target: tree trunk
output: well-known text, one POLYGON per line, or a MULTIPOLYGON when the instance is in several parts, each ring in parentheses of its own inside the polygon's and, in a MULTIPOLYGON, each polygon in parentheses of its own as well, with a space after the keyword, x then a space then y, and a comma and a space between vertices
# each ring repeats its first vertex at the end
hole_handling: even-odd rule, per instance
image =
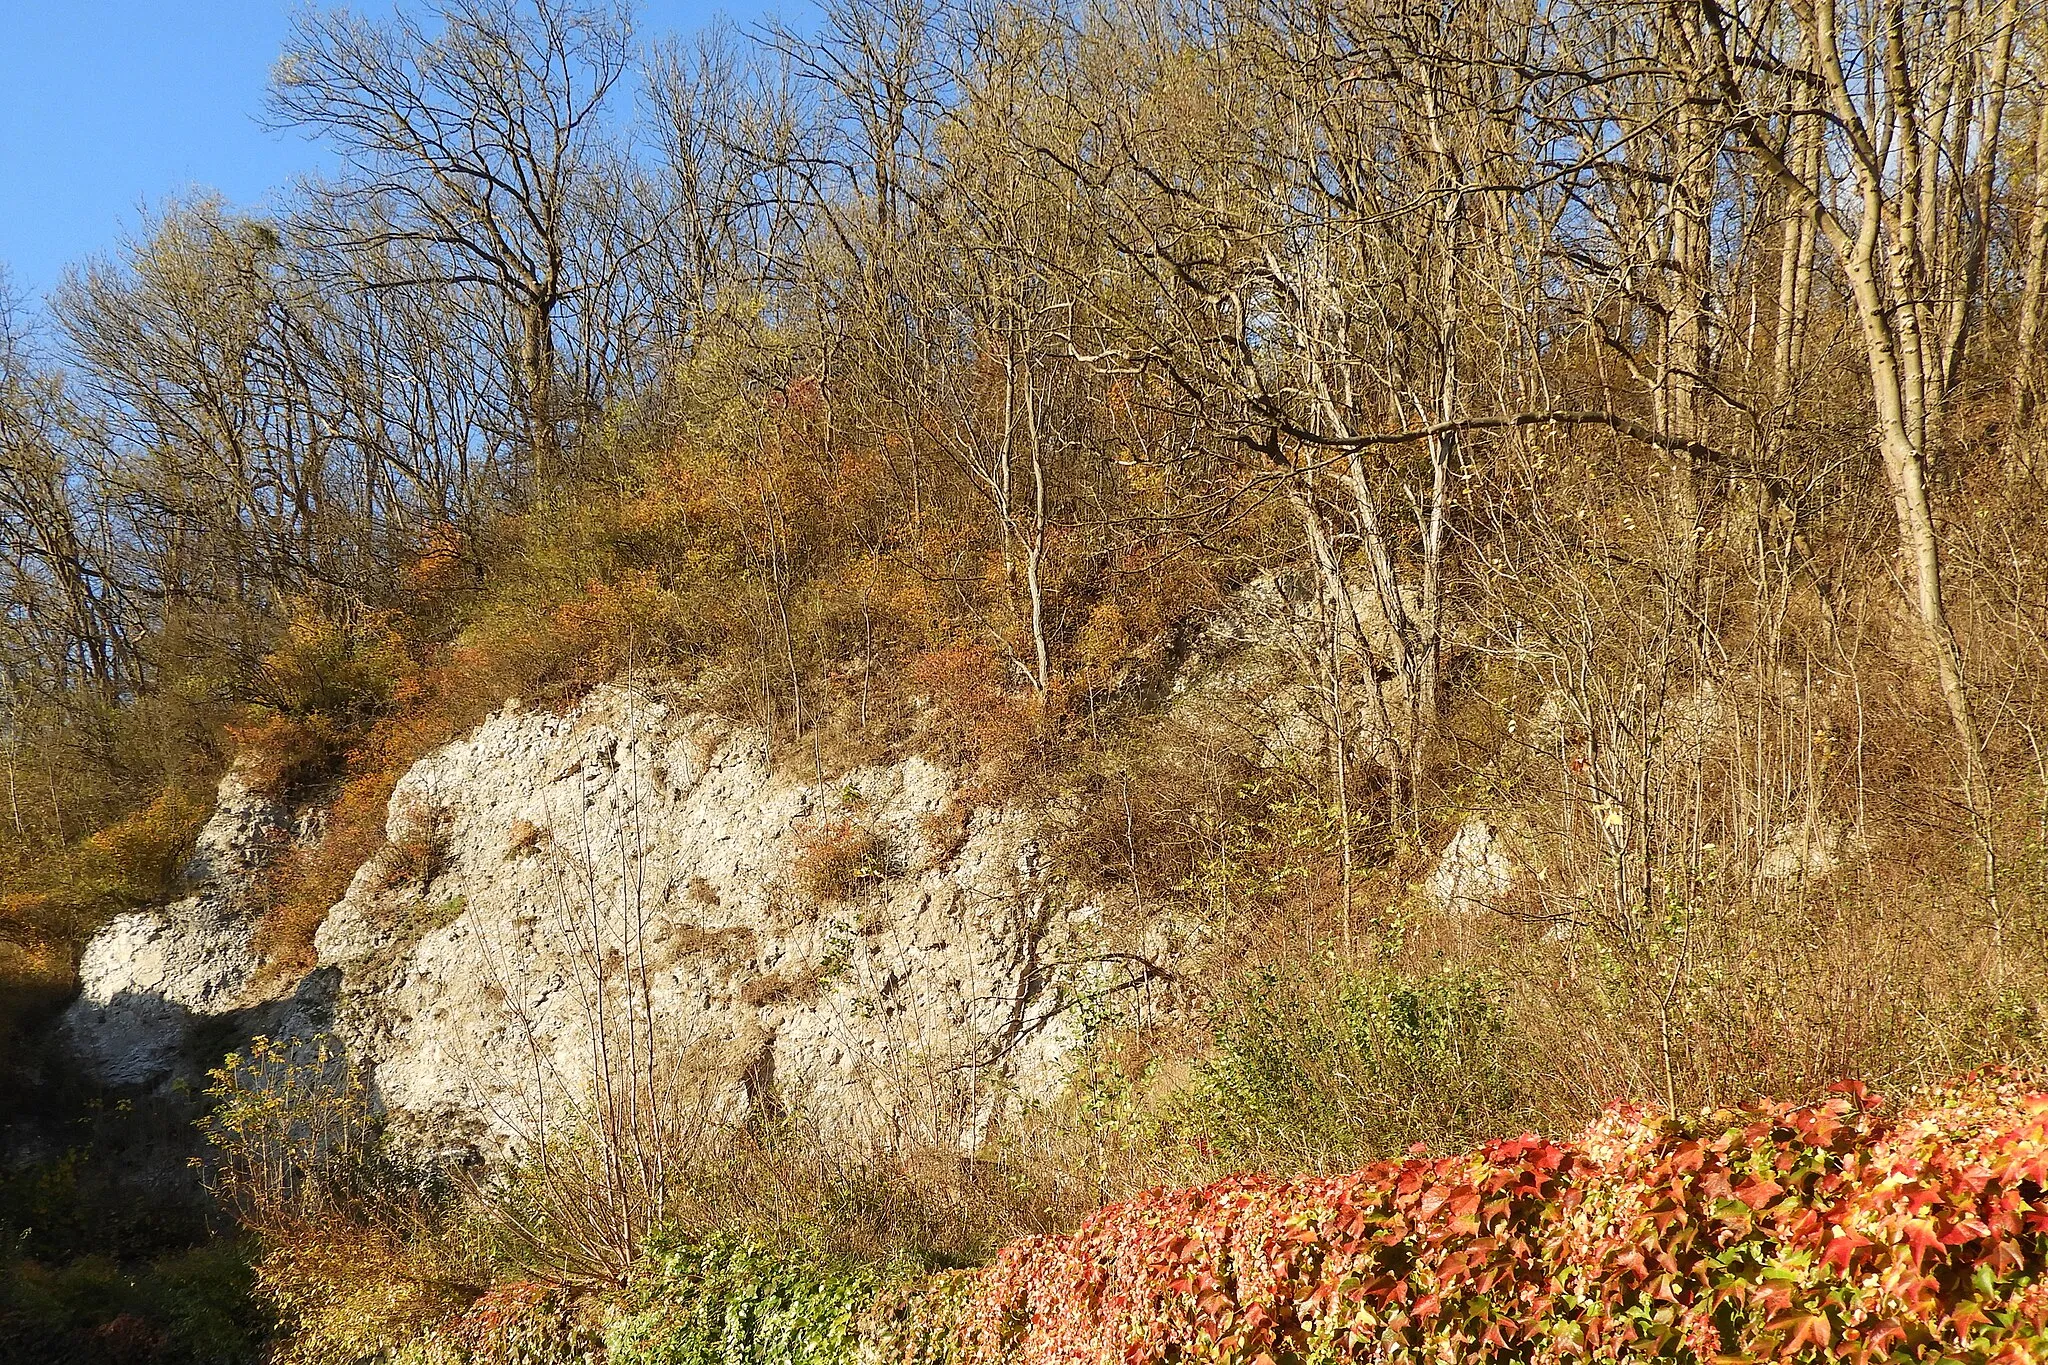
POLYGON ((2037 113, 2033 142, 2033 189, 2028 233, 2024 250, 2024 282, 2009 383, 2012 399, 2011 426, 2016 430, 2030 426, 2041 392, 2040 349, 2044 282, 2048 282, 2048 98, 2044 98, 2037 113))
POLYGON ((555 352, 552 327, 552 301, 534 298, 524 307, 521 369, 536 496, 545 498, 550 481, 559 476, 558 431, 555 422, 553 391, 555 352))

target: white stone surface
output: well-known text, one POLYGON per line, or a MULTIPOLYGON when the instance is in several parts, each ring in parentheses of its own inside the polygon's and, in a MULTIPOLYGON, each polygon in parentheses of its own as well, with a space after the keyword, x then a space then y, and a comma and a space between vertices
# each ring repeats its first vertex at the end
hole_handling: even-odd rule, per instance
POLYGON ((218 784, 215 811, 198 834, 193 853, 182 872, 188 886, 228 897, 237 895, 240 881, 267 863, 291 840, 287 809, 274 798, 250 788, 238 772, 230 771, 218 784))
POLYGON ((492 1154, 525 1144, 591 1102, 593 1072, 636 1064, 698 1109, 729 1116, 764 1106, 804 1113, 831 1131, 918 1143, 965 1144, 1006 1107, 1056 1095, 1078 1030, 1061 989, 1074 978, 1073 918, 1055 909, 1029 822, 1004 810, 968 807, 951 772, 916 758, 817 783, 772 770, 761 735, 609 686, 562 715, 510 703, 471 734, 428 755, 397 784, 386 833, 429 854, 407 861, 389 847, 362 868, 317 935, 317 975, 261 991, 244 896, 249 876, 289 841, 288 813, 230 776, 190 866, 196 895, 167 907, 118 916, 83 954, 83 990, 60 1024, 68 1049, 97 1082, 141 1087, 196 1076, 195 1028, 225 1049, 255 1030, 296 1037, 333 1030, 373 1088, 401 1145, 434 1152, 460 1141, 492 1154), (852 829, 873 835, 872 864, 837 893, 807 886, 798 866, 822 837, 852 829))
POLYGON ((415 766, 391 800, 393 840, 434 825, 446 840, 429 883, 396 883, 378 859, 365 867, 317 936, 319 959, 343 973, 334 1025, 365 1069, 400 1141, 442 1146, 456 1132, 489 1151, 519 1146, 589 1099, 597 1052, 644 1054, 650 1014, 660 1084, 696 1088, 719 1113, 768 1104, 802 1111, 830 1129, 914 1141, 965 1142, 1005 1104, 1058 1092, 1071 1037, 1058 987, 1067 923, 1048 908, 1027 823, 994 809, 958 813, 954 777, 922 759, 848 773, 823 786, 772 771, 760 735, 607 686, 563 716, 511 706, 415 766), (879 835, 886 867, 837 898, 806 897, 792 869, 822 830, 844 823, 879 835))
POLYGON ((1759 859, 1755 875, 1760 881, 1779 881, 1821 878, 1834 871, 1841 863, 1843 838, 1840 824, 1823 819, 1789 822, 1775 830, 1770 844, 1759 859))
POLYGON ((1465 912, 1493 909, 1515 884, 1516 866, 1502 838, 1486 820, 1474 817, 1461 824, 1444 849, 1426 884, 1429 896, 1443 909, 1465 912))
POLYGON ((196 894, 169 906, 118 915, 94 936, 82 954, 79 971, 82 992, 59 1021, 60 1036, 91 1079, 106 1085, 133 1086, 160 1082, 173 1073, 196 1019, 223 1014, 244 1006, 259 964, 250 947, 251 920, 243 903, 246 879, 286 841, 283 808, 231 773, 220 783, 217 810, 202 829, 184 875, 196 894))

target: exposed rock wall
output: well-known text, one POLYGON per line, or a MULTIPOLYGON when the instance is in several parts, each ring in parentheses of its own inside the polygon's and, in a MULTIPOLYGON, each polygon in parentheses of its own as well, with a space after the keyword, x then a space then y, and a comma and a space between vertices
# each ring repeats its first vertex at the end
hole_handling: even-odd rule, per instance
POLYGON ((427 756, 399 784, 389 807, 388 846, 362 868, 317 935, 320 969, 272 1006, 248 999, 257 975, 235 886, 283 836, 284 814, 229 784, 196 868, 211 889, 175 907, 118 918, 87 949, 87 989, 63 1026, 74 1051, 109 1084, 149 1084, 169 1075, 196 1035, 246 1017, 285 1034, 335 1033, 389 1115, 394 1138, 415 1149, 505 1152, 593 1105, 592 1072, 641 1074, 655 1087, 730 1116, 758 1106, 803 1112, 831 1131, 943 1143, 964 1141, 1007 1106, 1057 1093, 1075 1028, 1064 1003, 1077 926, 1047 893, 1029 823, 1010 811, 965 806, 953 774, 920 759, 857 770, 822 784, 774 771, 761 735, 621 687, 601 688, 563 715, 510 704, 467 736, 427 756))
POLYGON ((959 811, 952 775, 920 759, 848 773, 824 786, 774 773, 760 735, 609 686, 563 716, 511 706, 416 766, 393 794, 389 851, 365 867, 318 935, 319 959, 343 972, 335 1022, 392 1114, 424 1136, 462 1134, 490 1148, 530 1138, 551 1108, 586 1103, 591 1072, 652 1053, 657 1086, 697 1087, 724 1112, 763 1105, 800 1107, 828 1126, 864 1130, 913 1124, 940 1141, 981 1123, 1012 1093, 1043 1096, 1060 1088, 1066 1037, 1052 965, 1068 935, 1042 893, 1028 826, 998 810, 959 811))
POLYGON ((202 829, 183 877, 194 895, 170 905, 116 916, 88 943, 80 962, 81 993, 59 1021, 60 1036, 89 1079, 103 1085, 132 1088, 201 1080, 208 1058, 193 1053, 194 1035, 210 1031, 203 1024, 261 1009, 265 1002, 253 996, 260 964, 250 945, 254 913, 247 894, 250 879, 290 841, 285 807, 252 789, 232 772, 220 783, 216 811, 202 829))

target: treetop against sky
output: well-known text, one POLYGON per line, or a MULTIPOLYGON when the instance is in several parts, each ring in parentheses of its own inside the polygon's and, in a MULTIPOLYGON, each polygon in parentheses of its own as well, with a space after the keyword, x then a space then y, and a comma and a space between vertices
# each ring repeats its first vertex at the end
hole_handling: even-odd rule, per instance
MULTIPOLYGON (((0 9, 0 262, 16 290, 34 297, 55 286, 66 266, 109 248, 151 208, 193 190, 215 190, 231 204, 254 207, 298 176, 328 167, 331 158, 297 131, 273 131, 261 122, 265 86, 297 4, 284 0, 12 0, 0 9)), ((693 30, 721 16, 745 24, 776 10, 797 18, 802 3, 767 4, 752 0, 646 0, 634 9, 643 40, 693 30)), ((357 5, 372 18, 386 12, 387 4, 357 5)))

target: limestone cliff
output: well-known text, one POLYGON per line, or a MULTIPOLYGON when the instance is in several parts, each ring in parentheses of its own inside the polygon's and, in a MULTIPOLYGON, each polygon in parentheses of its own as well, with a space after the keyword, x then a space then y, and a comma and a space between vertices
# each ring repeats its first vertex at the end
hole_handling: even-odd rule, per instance
POLYGON ((203 1083, 205 1070, 218 1057, 213 1041, 266 1031, 307 1032, 325 1018, 324 980, 309 980, 286 992, 259 989, 260 963, 250 944, 257 909, 250 895, 252 880, 294 838, 284 805, 250 788, 236 772, 220 783, 215 813, 201 830, 183 878, 192 895, 171 905, 121 914, 100 929, 83 952, 79 969, 81 993, 58 1022, 59 1038, 90 1079, 107 1086, 160 1091, 203 1083))
POLYGON ((716 1113, 764 1106, 802 1111, 829 1129, 961 1142, 1007 1106, 1057 1093, 1075 1034, 1066 1005, 1077 918, 1047 892, 1030 824, 1013 811, 966 805, 954 775, 920 758, 848 772, 823 783, 775 771, 760 734, 613 685, 560 714, 510 703, 471 733, 427 756, 400 782, 389 807, 388 845, 362 868, 318 934, 319 969, 256 1000, 248 914, 234 890, 284 838, 285 814, 229 778, 195 870, 207 888, 189 902, 114 920, 87 949, 84 993, 62 1025, 74 1053, 103 1083, 162 1085, 187 1058, 255 1031, 339 1037, 404 1146, 502 1153, 592 1105, 592 1072, 634 1066, 716 1113))

